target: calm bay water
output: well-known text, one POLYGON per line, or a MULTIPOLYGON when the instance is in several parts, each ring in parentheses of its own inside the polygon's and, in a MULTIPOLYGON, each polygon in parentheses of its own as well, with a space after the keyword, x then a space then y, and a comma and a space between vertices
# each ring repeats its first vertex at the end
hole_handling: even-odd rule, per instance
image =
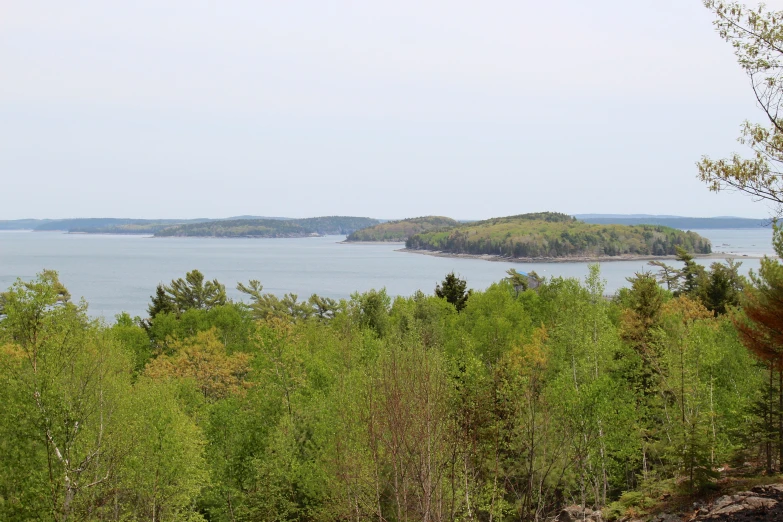
MULTIPOLYGON (((507 269, 513 267, 521 271, 534 271, 545 277, 569 277, 584 278, 588 271, 586 263, 512 263, 438 257, 395 252, 403 246, 397 244, 347 245, 338 243, 344 238, 336 236, 294 239, 153 238, 136 236, 68 234, 57 232, 0 231, 0 289, 5 289, 18 278, 29 279, 43 269, 54 269, 75 298, 83 297, 89 302, 91 315, 111 318, 122 310, 142 317, 158 282, 167 283, 193 269, 199 269, 209 279, 216 278, 227 287, 230 296, 238 300, 243 296, 234 289, 237 283, 257 279, 263 283, 265 290, 279 295, 292 292, 305 299, 313 293, 336 298, 347 298, 353 292, 385 287, 390 295, 410 295, 420 289, 430 294, 445 274, 453 270, 467 280, 471 288, 482 289, 503 278, 507 269)), ((712 241, 714 251, 750 255, 773 254, 770 229, 696 230, 712 241)), ((645 261, 618 261, 601 264, 602 275, 607 280, 607 294, 627 284, 625 278, 648 268, 645 261)), ((743 259, 743 271, 759 268, 759 259, 743 259)), ((715 260, 699 260, 704 265, 715 260)))

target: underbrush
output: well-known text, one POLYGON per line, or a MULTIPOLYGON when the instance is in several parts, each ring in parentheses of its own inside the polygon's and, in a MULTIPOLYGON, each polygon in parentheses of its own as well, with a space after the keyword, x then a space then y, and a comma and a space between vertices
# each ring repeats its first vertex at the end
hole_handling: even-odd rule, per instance
POLYGON ((603 509, 604 518, 610 521, 614 521, 626 516, 637 517, 660 513, 687 513, 696 511, 703 505, 709 504, 721 496, 749 490, 756 486, 783 482, 783 474, 775 474, 767 475, 752 467, 738 468, 731 468, 726 467, 718 480, 705 483, 693 491, 685 478, 645 482, 639 490, 628 491, 623 493, 618 500, 610 503, 603 509))

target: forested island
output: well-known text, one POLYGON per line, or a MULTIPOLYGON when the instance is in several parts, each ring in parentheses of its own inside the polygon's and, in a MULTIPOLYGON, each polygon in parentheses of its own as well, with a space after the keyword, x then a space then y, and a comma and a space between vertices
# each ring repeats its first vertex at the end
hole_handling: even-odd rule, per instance
POLYGON ((710 241, 695 233, 658 225, 604 225, 588 224, 562 213, 544 212, 497 218, 464 224, 445 230, 431 231, 417 234, 406 240, 406 249, 413 251, 429 251, 450 254, 490 256, 512 259, 564 259, 573 258, 598 260, 623 256, 675 256, 680 248, 689 253, 708 254, 712 251, 710 241))
POLYGON ((249 219, 210 221, 201 223, 187 224, 168 227, 156 232, 154 237, 220 237, 224 238, 237 237, 276 238, 286 238, 331 235, 347 235, 359 229, 378 224, 379 220, 362 217, 340 216, 321 217, 298 219, 249 219))
POLYGON ((433 230, 441 230, 453 227, 459 224, 459 222, 451 218, 439 216, 427 216, 386 222, 358 230, 348 235, 345 242, 403 242, 413 235, 433 230))

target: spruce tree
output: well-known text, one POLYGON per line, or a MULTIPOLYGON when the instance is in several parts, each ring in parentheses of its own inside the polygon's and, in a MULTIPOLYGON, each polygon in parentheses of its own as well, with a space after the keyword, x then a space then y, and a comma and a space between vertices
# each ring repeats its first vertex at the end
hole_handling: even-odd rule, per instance
POLYGON ((467 290, 467 281, 456 276, 452 270, 441 283, 436 285, 435 293, 437 297, 444 298, 456 308, 458 312, 464 309, 472 291, 467 290))

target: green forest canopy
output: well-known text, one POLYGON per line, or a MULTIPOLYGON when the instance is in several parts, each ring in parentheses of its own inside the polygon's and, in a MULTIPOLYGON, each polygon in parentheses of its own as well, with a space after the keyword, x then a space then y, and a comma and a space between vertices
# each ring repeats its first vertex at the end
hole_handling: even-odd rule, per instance
POLYGON ((376 242, 395 241, 405 241, 411 236, 418 233, 429 231, 435 229, 439 230, 449 228, 458 225, 459 222, 451 218, 439 216, 426 216, 420 217, 386 222, 358 230, 350 234, 345 240, 349 242, 356 241, 376 242))
POLYGON ((425 232, 414 235, 405 242, 408 249, 439 251, 458 254, 491 255, 515 258, 608 257, 628 254, 633 255, 653 256, 676 255, 678 247, 690 253, 706 254, 711 252, 711 242, 697 234, 659 225, 607 225, 587 224, 565 214, 546 212, 497 218, 464 224, 449 229, 425 232))
POLYGON ((716 280, 717 265, 696 279, 686 272, 673 279, 673 292, 662 289, 651 274, 638 275, 611 301, 604 298, 604 285, 596 264, 586 280, 553 278, 534 290, 520 291, 504 280, 483 291, 463 291, 458 301, 423 293, 392 299, 384 290, 367 291, 338 302, 313 295, 307 300, 265 294, 258 280, 240 286, 251 304, 226 301, 223 286, 196 271, 159 288, 145 320, 121 314, 114 325, 88 320, 85 304, 74 304, 55 272, 45 271, 32 281, 17 281, 0 298, 0 520, 319 521, 350 520, 543 520, 572 502, 603 506, 607 518, 645 511, 662 493, 690 492, 714 483, 715 471, 728 462, 756 462, 778 422, 757 405, 769 405, 765 370, 741 344, 731 316, 705 306, 699 296, 743 287, 741 275, 716 280))

